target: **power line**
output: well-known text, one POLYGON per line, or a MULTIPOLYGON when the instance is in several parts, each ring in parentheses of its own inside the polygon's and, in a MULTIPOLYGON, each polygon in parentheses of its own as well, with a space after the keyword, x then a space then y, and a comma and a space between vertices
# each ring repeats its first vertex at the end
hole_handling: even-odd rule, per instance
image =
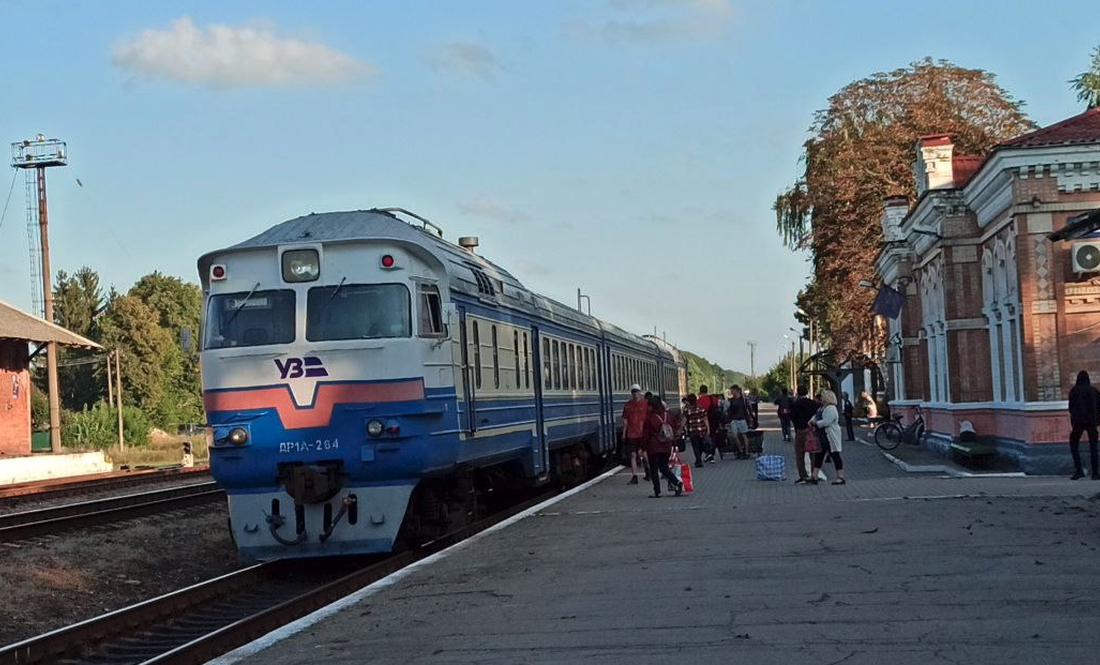
POLYGON ((13 176, 12 180, 2 213, 0 213, 0 228, 2 230, 3 224, 14 187, 15 181, 19 171, 13 169, 13 176))

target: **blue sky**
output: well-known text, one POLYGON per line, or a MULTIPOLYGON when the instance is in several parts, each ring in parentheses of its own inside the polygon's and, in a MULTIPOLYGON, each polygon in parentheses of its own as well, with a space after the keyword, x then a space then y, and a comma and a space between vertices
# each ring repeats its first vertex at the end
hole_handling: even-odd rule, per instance
MULTIPOLYGON (((1044 126, 1083 110, 1065 81, 1086 68, 1093 48, 1100 44, 1100 2, 1069 2, 1044 12, 1031 2, 969 2, 666 0, 275 2, 78 2, 1 0, 0 139, 6 144, 41 133, 67 141, 71 162, 48 173, 53 267, 71 272, 86 264, 122 292, 153 269, 196 282, 195 261, 201 253, 240 241, 276 223, 313 211, 401 206, 430 218, 449 237, 479 235, 482 251, 539 293, 573 304, 578 286, 592 297, 592 313, 638 333, 662 331, 677 345, 740 371, 749 371, 749 339, 757 342, 756 371, 761 374, 781 355, 795 294, 807 278, 806 257, 781 248, 770 207, 775 195, 798 176, 798 156, 814 111, 846 83, 929 56, 988 71, 1044 126)), ((0 300, 31 307, 23 176, 19 172, 0 232, 0 300)), ((0 176, 0 197, 6 198, 13 172, 0 176)))

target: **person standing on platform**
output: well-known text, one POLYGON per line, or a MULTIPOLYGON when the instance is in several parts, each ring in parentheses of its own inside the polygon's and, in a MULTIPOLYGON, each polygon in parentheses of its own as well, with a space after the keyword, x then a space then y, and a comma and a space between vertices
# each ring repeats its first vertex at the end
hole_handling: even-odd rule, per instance
POLYGON ((708 428, 710 435, 710 440, 706 445, 704 451, 704 460, 714 464, 716 452, 721 443, 719 439, 719 428, 721 415, 719 405, 719 401, 717 397, 708 393, 708 386, 700 385, 698 398, 698 405, 707 413, 708 428))
POLYGON ((843 395, 843 413, 847 436, 847 441, 854 442, 855 440, 853 424, 854 406, 849 397, 848 393, 844 392, 843 395))
POLYGON ((1098 432, 1097 427, 1100 422, 1100 392, 1091 384, 1088 372, 1082 369, 1077 375, 1076 384, 1071 390, 1068 397, 1068 407, 1071 422, 1070 449, 1075 469, 1071 479, 1076 480, 1082 478, 1084 474, 1079 448, 1082 433, 1087 432, 1090 446, 1090 471, 1093 480, 1100 480, 1100 465, 1098 465, 1098 432))
MULTIPOLYGON (((638 477, 638 470, 639 462, 645 463, 642 458, 644 425, 649 407, 642 394, 641 388, 637 383, 631 386, 631 398, 625 405, 622 413, 623 425, 623 435, 625 450, 629 457, 632 474, 629 484, 639 484, 638 477)), ((648 480, 648 469, 643 470, 648 480)))
POLYGON ((694 464, 696 468, 703 467, 703 457, 709 430, 707 412, 699 405, 697 396, 693 393, 687 396, 687 405, 684 411, 686 433, 690 439, 694 456, 694 464))
POLYGON ((821 398, 822 404, 821 415, 811 420, 810 425, 825 434, 821 443, 821 451, 814 455, 814 460, 810 475, 809 483, 814 484, 818 483, 818 473, 826 455, 830 456, 836 471, 836 479, 832 481, 833 486, 846 484, 843 469, 843 462, 841 457, 842 447, 842 441, 836 395, 833 391, 826 389, 821 392, 821 398))
POLYGON ((673 439, 670 432, 667 440, 663 440, 660 433, 663 426, 667 424, 667 414, 660 398, 654 395, 649 402, 649 412, 645 419, 643 433, 645 451, 649 466, 649 477, 653 485, 653 493, 652 498, 659 498, 661 494, 661 480, 663 476, 678 497, 683 493, 683 486, 681 482, 671 471, 669 467, 669 460, 671 456, 673 439))
POLYGON ((735 443, 736 459, 749 459, 747 435, 748 426, 751 416, 751 406, 738 385, 733 385, 730 390, 731 394, 728 406, 729 431, 735 443))
POLYGON ((793 482, 798 483, 806 483, 809 479, 805 459, 807 438, 816 435, 809 427, 809 421, 814 417, 819 405, 808 397, 808 389, 804 384, 798 387, 798 397, 792 405, 791 421, 795 431, 794 444, 795 463, 798 471, 798 478, 793 482))
POLYGON ((788 388, 783 388, 781 394, 774 402, 777 407, 777 413, 780 420, 784 442, 791 442, 791 409, 793 401, 788 388))

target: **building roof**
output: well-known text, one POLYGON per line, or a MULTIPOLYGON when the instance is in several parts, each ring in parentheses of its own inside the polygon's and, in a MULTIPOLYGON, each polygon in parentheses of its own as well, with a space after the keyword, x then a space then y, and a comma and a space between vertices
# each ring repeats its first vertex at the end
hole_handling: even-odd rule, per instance
POLYGON ((96 349, 103 348, 94 342, 57 325, 23 311, 7 303, 0 301, 0 339, 9 339, 39 343, 56 342, 63 345, 96 349))
POLYGON ((1100 142, 1100 106, 1049 126, 1020 136, 1003 143, 999 147, 1034 147, 1090 143, 1100 142))

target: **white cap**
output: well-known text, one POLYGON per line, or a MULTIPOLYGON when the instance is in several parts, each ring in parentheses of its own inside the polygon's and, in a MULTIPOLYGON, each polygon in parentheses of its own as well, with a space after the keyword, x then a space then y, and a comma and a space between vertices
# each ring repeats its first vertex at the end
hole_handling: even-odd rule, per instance
POLYGON ((639 392, 643 391, 642 390, 639 384, 635 384, 631 385, 630 390, 631 392, 635 392, 635 391, 639 392))

